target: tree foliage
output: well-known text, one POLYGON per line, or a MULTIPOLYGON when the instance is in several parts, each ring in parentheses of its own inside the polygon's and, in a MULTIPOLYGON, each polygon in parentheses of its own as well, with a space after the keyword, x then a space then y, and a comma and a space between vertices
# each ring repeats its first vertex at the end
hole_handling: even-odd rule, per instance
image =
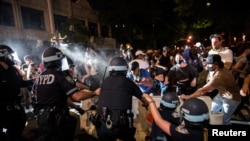
POLYGON ((246 2, 237 2, 239 3, 223 0, 218 1, 216 0, 205 1, 207 0, 107 0, 88 0, 90 4, 95 10, 99 11, 101 22, 111 25, 114 31, 118 31, 115 37, 127 37, 131 41, 139 40, 147 44, 152 44, 152 42, 157 42, 156 46, 166 45, 171 43, 186 36, 190 33, 194 33, 199 34, 196 36, 204 37, 216 32, 218 33, 224 31, 229 32, 233 30, 232 27, 235 27, 235 30, 241 30, 247 20, 250 16, 243 16, 250 12, 246 2), (122 26, 120 25, 125 25, 125 29, 116 29, 115 25, 122 26), (209 1, 211 5, 207 5, 209 1))

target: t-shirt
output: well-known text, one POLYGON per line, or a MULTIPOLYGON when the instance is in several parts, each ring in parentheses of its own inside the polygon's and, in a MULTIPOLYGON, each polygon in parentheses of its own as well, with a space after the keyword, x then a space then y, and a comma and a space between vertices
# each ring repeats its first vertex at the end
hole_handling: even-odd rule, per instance
POLYGON ((208 53, 208 55, 215 54, 219 54, 221 57, 223 63, 227 62, 231 62, 232 64, 233 60, 233 54, 232 50, 227 47, 224 47, 219 51, 211 49, 208 53))
POLYGON ((214 88, 218 89, 219 93, 222 97, 230 99, 237 100, 237 101, 241 99, 241 96, 239 92, 240 90, 240 88, 236 82, 230 70, 229 70, 225 68, 221 68, 220 71, 216 72, 210 79, 208 83, 214 87, 214 88))
POLYGON ((139 67, 144 69, 148 69, 149 67, 149 63, 141 59, 136 59, 132 60, 131 62, 129 62, 128 66, 129 64, 129 68, 131 68, 131 64, 135 61, 137 61, 139 63, 139 67))
MULTIPOLYGON (((140 69, 139 72, 140 70, 139 74, 135 77, 137 78, 135 78, 132 72, 128 72, 127 77, 133 81, 139 81, 143 78, 144 78, 148 79, 152 77, 151 76, 149 72, 145 69, 140 69)), ((147 86, 142 84, 138 84, 139 87, 143 93, 150 93, 152 88, 153 88, 153 83, 152 86, 147 86)))

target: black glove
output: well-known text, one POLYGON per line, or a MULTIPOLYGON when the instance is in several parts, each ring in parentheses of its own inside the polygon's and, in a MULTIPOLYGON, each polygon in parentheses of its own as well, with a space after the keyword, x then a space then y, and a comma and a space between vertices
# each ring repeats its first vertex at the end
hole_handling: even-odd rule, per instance
POLYGON ((82 108, 78 107, 76 109, 79 113, 79 114, 83 115, 85 112, 82 108))

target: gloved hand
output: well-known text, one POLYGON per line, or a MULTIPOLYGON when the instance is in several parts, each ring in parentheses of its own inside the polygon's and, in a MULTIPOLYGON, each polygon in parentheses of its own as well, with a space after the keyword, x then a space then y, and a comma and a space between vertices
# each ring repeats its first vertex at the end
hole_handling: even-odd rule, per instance
POLYGON ((83 108, 77 107, 76 110, 80 113, 78 114, 83 115, 85 112, 85 110, 81 109, 83 108))

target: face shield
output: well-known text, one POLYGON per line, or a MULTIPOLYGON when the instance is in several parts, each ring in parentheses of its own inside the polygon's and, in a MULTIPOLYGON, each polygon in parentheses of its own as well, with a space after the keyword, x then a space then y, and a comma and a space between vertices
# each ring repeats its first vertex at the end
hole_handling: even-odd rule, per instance
POLYGON ((21 65, 22 62, 21 61, 18 56, 16 52, 13 53, 8 55, 8 58, 12 60, 13 61, 15 65, 21 65))
POLYGON ((16 52, 2 51, 0 51, 2 53, 0 53, 2 57, 1 58, 1 59, 9 64, 14 65, 21 65, 22 62, 21 61, 18 56, 16 52))
POLYGON ((69 64, 66 57, 63 57, 61 60, 61 65, 62 63, 61 68, 62 71, 69 70, 69 64))

